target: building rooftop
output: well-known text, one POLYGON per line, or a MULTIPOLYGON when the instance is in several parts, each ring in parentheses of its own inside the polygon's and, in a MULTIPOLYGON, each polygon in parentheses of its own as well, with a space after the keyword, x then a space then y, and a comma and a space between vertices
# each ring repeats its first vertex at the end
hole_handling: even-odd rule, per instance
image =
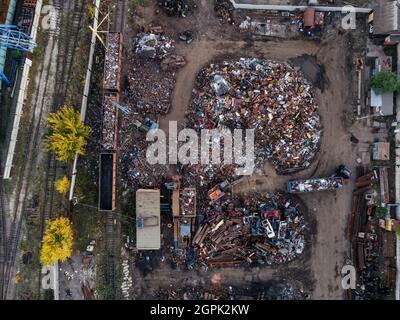
POLYGON ((384 116, 386 116, 393 115, 394 109, 394 96, 393 92, 389 92, 382 94, 377 94, 372 88, 371 91, 371 107, 372 107, 376 108, 376 112, 384 116))
POLYGON ((384 160, 382 161, 390 160, 390 143, 386 142, 378 142, 373 144, 373 160, 384 160))
POLYGON ((161 247, 161 239, 160 216, 160 190, 151 190, 139 189, 136 193, 136 209, 137 223, 136 227, 137 235, 136 234, 137 242, 137 250, 159 250, 161 247))
POLYGON ((375 6, 374 11, 374 34, 379 35, 400 34, 400 25, 399 21, 400 15, 400 8, 396 1, 388 0, 379 0, 379 3, 375 6))

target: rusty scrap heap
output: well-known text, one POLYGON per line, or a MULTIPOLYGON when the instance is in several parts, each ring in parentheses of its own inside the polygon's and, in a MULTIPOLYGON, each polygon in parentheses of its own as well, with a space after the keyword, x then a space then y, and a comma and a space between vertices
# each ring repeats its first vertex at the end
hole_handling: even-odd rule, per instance
POLYGON ((184 188, 180 194, 180 207, 182 211, 182 216, 196 216, 196 189, 190 188, 184 188))
POLYGON ((214 9, 218 18, 219 18, 222 23, 226 23, 225 22, 233 24, 234 22, 234 8, 232 3, 228 0, 214 0, 214 9))
POLYGON ((299 170, 309 166, 319 148, 321 133, 321 127, 320 118, 317 111, 318 107, 313 95, 311 85, 300 72, 286 64, 273 61, 247 58, 242 58, 238 60, 229 60, 208 66, 199 72, 193 93, 191 108, 187 115, 188 125, 198 130, 203 129, 223 128, 236 129, 255 129, 255 143, 256 167, 260 167, 269 159, 280 173, 299 170))
POLYGON ((303 252, 305 245, 305 221, 300 204, 293 198, 289 198, 278 193, 263 195, 257 193, 243 196, 236 196, 217 203, 209 207, 206 220, 198 229, 193 239, 193 244, 197 251, 200 261, 212 267, 264 264, 272 265, 292 261, 303 252))
POLYGON ((108 90, 114 91, 118 91, 120 78, 120 74, 122 42, 121 35, 120 33, 107 33, 107 53, 105 57, 104 72, 104 88, 108 90))
POLYGON ((121 182, 123 187, 137 189, 144 187, 158 187, 163 184, 164 180, 168 175, 168 166, 159 164, 155 165, 149 164, 146 159, 146 152, 148 144, 145 139, 145 132, 139 132, 137 127, 135 125, 133 116, 124 116, 119 135, 124 138, 120 146, 119 152, 119 156, 121 175, 121 182))
POLYGON ((104 96, 103 103, 103 118, 102 141, 102 150, 115 150, 117 146, 117 134, 118 110, 112 102, 117 100, 116 95, 109 94, 104 96))
POLYGON ((128 78, 129 86, 125 95, 125 100, 129 109, 133 112, 143 115, 152 115, 154 116, 167 114, 171 105, 172 95, 175 85, 175 72, 168 70, 165 71, 160 69, 160 66, 152 61, 135 57, 132 62, 132 66, 128 72, 128 78), (146 80, 142 80, 144 76, 146 80))
POLYGON ((172 16, 185 17, 192 9, 191 5, 189 4, 187 0, 158 0, 158 5, 164 10, 167 15, 172 16))
POLYGON ((127 73, 127 77, 129 85, 125 93, 125 100, 130 111, 140 114, 144 116, 151 115, 155 116, 167 114, 171 105, 172 93, 175 87, 176 77, 175 69, 186 64, 184 57, 173 54, 174 46, 174 41, 165 35, 161 27, 151 27, 152 32, 140 33, 135 40, 135 56, 128 60, 132 61, 131 66, 127 73))
POLYGON ((175 86, 175 73, 174 68, 184 65, 185 59, 173 54, 174 46, 174 41, 164 34, 162 27, 158 26, 149 26, 148 32, 140 33, 134 41, 135 45, 134 51, 129 53, 131 64, 127 72, 128 85, 123 94, 125 106, 128 111, 121 119, 121 123, 119 135, 123 138, 120 148, 120 162, 122 175, 121 179, 124 186, 136 188, 143 187, 158 187, 163 184, 163 180, 168 174, 168 165, 150 165, 146 159, 146 150, 150 143, 146 141, 146 134, 158 121, 158 116, 167 114, 171 105, 172 94, 175 86))
POLYGON ((135 50, 136 54, 142 55, 142 56, 154 59, 162 59, 166 57, 169 53, 173 51, 174 47, 174 42, 163 34, 147 33, 140 33, 137 37, 135 43, 135 50))

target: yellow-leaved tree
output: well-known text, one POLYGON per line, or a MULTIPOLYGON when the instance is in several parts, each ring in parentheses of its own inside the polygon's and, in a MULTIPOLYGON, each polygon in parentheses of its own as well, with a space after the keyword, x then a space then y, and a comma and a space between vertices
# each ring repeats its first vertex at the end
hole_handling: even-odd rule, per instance
POLYGON ((68 177, 67 176, 63 176, 65 177, 59 179, 55 181, 55 187, 58 193, 59 192, 61 194, 65 194, 69 191, 70 185, 70 181, 68 177))
POLYGON ((45 145, 47 149, 55 153, 57 160, 64 161, 68 161, 73 159, 76 152, 80 155, 84 155, 88 136, 91 131, 91 128, 83 123, 80 118, 80 112, 74 110, 74 108, 69 106, 64 106, 56 113, 51 113, 48 119, 48 124, 52 132, 45 138, 45 145))
POLYGON ((73 239, 73 232, 69 218, 61 217, 56 219, 48 221, 46 227, 45 233, 42 241, 42 245, 40 259, 42 265, 47 266, 53 265, 56 261, 64 261, 72 255, 73 239))

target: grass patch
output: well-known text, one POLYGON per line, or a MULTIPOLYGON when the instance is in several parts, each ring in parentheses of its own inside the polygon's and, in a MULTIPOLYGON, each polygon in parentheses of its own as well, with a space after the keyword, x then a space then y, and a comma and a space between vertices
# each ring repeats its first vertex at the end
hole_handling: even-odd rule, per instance
POLYGON ((90 162, 86 165, 82 161, 81 166, 77 169, 76 183, 75 194, 79 200, 79 202, 89 205, 96 206, 98 205, 98 189, 97 185, 99 184, 95 181, 95 177, 91 176, 89 173, 93 167, 90 162))
POLYGON ((96 209, 84 206, 77 204, 75 208, 73 219, 74 237, 74 249, 83 252, 92 240, 96 240, 96 244, 101 237, 104 231, 103 226, 105 222, 105 216, 96 209))
POLYGON ((121 205, 121 214, 122 212, 121 221, 121 226, 122 234, 129 237, 131 243, 135 245, 136 243, 136 210, 135 201, 134 197, 128 197, 124 204, 121 205))
POLYGON ((149 1, 147 0, 130 0, 128 4, 128 14, 127 18, 128 20, 128 24, 132 27, 134 27, 135 23, 134 16, 134 11, 140 6, 145 7, 149 5, 149 1))

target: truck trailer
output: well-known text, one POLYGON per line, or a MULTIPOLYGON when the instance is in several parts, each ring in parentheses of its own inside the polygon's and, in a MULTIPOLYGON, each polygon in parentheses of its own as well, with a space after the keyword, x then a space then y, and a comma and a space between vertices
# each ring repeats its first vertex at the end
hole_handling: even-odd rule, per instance
POLYGON ((303 180, 301 179, 291 180, 287 182, 287 191, 290 193, 305 193, 322 191, 331 190, 336 190, 342 188, 344 184, 343 178, 335 176, 335 177, 316 178, 303 180))

